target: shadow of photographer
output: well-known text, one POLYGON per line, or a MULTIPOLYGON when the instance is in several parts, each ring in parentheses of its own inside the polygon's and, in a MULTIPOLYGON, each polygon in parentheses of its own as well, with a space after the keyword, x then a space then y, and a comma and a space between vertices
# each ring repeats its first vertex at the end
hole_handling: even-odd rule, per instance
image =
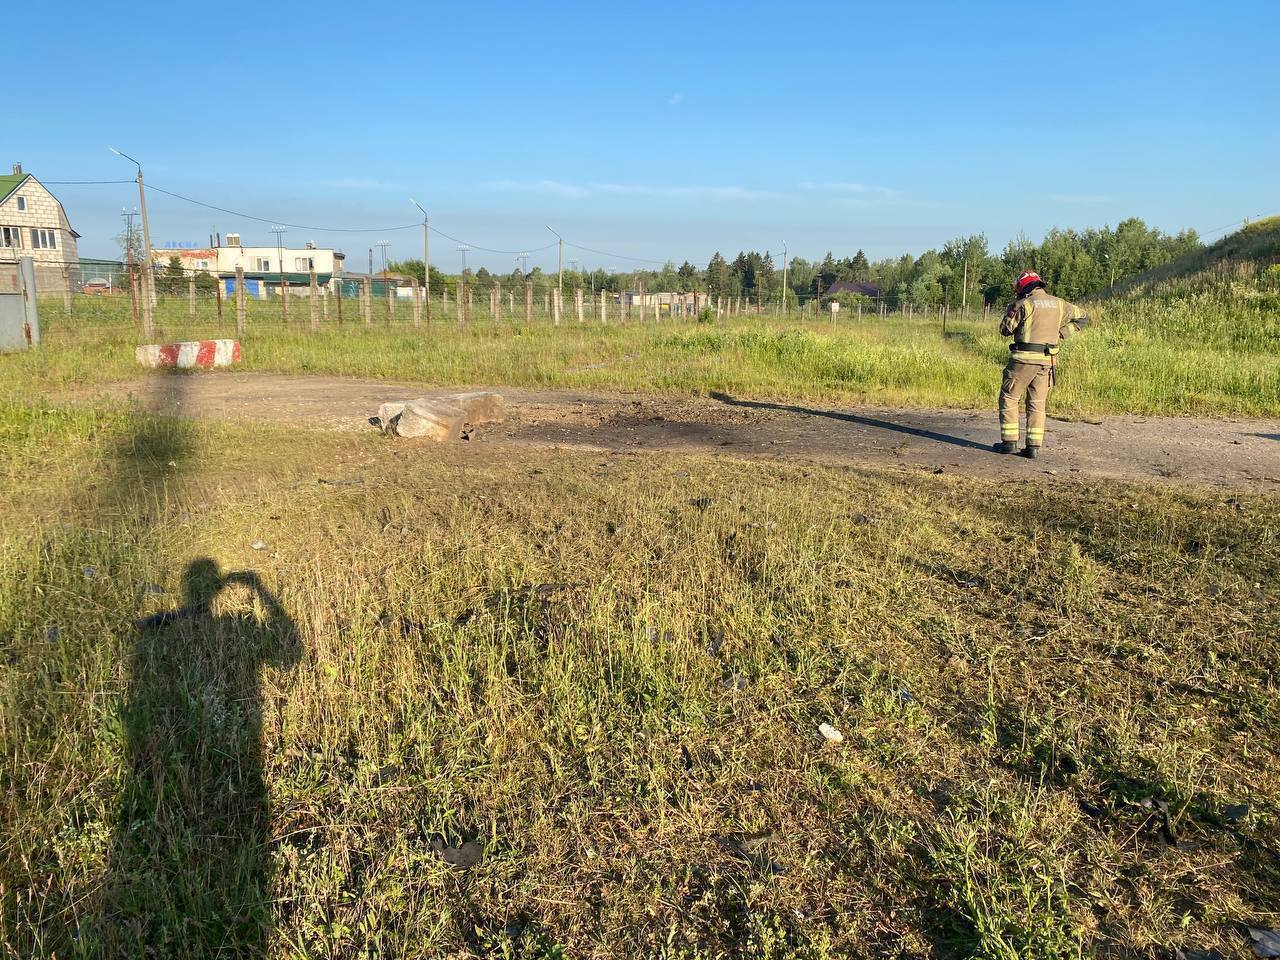
POLYGON ((263 767, 262 667, 288 668, 297 662, 299 646, 295 625, 274 595, 252 571, 223 571, 208 557, 192 560, 183 574, 183 606, 137 621, 121 718, 127 760, 105 892, 101 943, 108 955, 201 956, 213 950, 227 956, 260 955, 270 923, 268 803, 263 767))

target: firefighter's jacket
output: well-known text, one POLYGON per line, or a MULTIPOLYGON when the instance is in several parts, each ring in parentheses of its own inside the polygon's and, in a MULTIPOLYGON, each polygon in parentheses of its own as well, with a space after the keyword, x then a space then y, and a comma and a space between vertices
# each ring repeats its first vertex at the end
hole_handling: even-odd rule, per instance
POLYGON ((1068 337, 1088 325, 1090 319, 1078 306, 1052 295, 1042 288, 1036 288, 1016 300, 1010 307, 1000 325, 1000 331, 1003 336, 1012 336, 1015 340, 1010 344, 1011 360, 1051 367, 1056 363, 1060 340, 1068 337))

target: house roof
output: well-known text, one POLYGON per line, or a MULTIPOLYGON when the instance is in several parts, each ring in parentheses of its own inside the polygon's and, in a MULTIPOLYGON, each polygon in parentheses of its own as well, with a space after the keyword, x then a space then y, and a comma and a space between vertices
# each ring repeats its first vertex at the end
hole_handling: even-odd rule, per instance
MULTIPOLYGON (((31 174, 24 173, 18 174, 0 175, 0 204, 6 200, 24 183, 28 180, 35 180, 31 174)), ((73 238, 77 239, 81 236, 70 226, 68 221, 68 229, 73 238)), ((56 201, 61 208, 61 201, 56 201)))
POLYGON ((32 175, 23 173, 25 174, 13 174, 0 176, 0 203, 5 200, 24 182, 32 175))
POLYGON ((830 287, 823 291, 823 297, 834 296, 841 293, 855 294, 874 298, 880 294, 876 284, 864 281, 836 281, 830 287))

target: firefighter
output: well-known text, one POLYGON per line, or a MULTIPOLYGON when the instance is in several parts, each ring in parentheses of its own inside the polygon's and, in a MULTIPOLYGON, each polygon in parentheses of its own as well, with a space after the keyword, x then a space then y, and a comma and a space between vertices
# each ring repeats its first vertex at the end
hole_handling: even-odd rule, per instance
POLYGON ((1090 320, 1079 307, 1048 293, 1040 276, 1033 272, 1024 272, 1015 284, 1015 300, 1006 313, 999 328, 1002 336, 1013 336, 1009 361, 1005 368, 999 399, 1001 439, 994 447, 1001 454, 1015 454, 1019 435, 1019 403, 1025 396, 1026 416, 1026 445, 1022 452, 1023 456, 1034 460, 1044 439, 1047 398, 1054 384, 1059 341, 1086 327, 1090 320))

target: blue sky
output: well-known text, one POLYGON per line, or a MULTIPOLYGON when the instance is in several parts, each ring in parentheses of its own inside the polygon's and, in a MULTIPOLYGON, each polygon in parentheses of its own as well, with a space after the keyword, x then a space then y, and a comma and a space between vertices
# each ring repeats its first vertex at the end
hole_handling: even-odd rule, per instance
MULTIPOLYGON (((14 79, 0 159, 50 181, 128 178, 133 168, 107 151, 113 144, 142 160, 148 183, 268 220, 359 231, 289 230, 289 240, 340 246, 359 270, 367 248, 386 238, 393 257, 421 255, 421 229, 386 230, 421 220, 408 198, 424 203, 440 231, 500 253, 472 250, 468 264, 510 271, 516 252, 553 242, 547 223, 581 247, 639 258, 705 261, 714 250, 765 249, 813 258, 864 249, 872 258, 933 247, 958 234, 983 231, 997 248, 1020 231, 1037 238, 1051 226, 1095 226, 1135 215, 1166 229, 1219 227, 1247 216, 1280 212, 1280 2, 939 3, 525 4, 228 4, 224 5, 27 3, 6 14, 6 74, 14 79)), ((88 255, 114 255, 121 207, 136 207, 136 190, 125 184, 55 186, 88 255)), ((205 241, 213 230, 271 243, 269 226, 153 194, 148 195, 153 241, 205 241)), ((457 270, 457 243, 438 235, 432 238, 432 263, 457 270)), ((629 261, 569 247, 565 254, 588 266, 624 267, 629 261)), ((531 255, 530 266, 554 267, 554 249, 531 255)))

